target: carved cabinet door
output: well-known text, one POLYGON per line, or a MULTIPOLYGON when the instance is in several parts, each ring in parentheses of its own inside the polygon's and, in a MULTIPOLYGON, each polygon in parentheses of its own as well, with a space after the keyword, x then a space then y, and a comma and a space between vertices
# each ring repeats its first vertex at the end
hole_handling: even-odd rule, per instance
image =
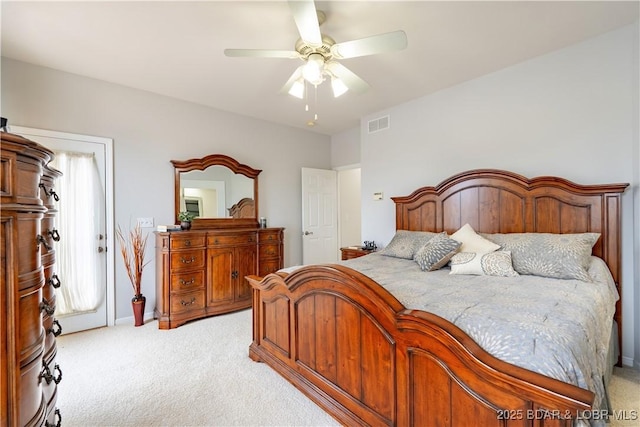
POLYGON ((245 278, 247 276, 256 274, 257 270, 257 249, 256 245, 236 247, 236 256, 237 260, 236 265, 236 288, 235 299, 236 301, 249 300, 251 297, 251 286, 245 278))
POLYGON ((207 296, 207 306, 214 306, 224 304, 228 304, 234 301, 235 293, 234 294, 235 273, 234 275, 235 248, 231 247, 221 247, 223 248, 208 249, 207 296))

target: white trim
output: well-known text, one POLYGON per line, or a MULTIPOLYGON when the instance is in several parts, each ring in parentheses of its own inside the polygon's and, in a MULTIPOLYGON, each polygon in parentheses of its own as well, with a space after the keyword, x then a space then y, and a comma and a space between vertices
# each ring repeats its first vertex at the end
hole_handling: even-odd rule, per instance
POLYGON ((630 367, 634 367, 636 369, 640 369, 640 365, 638 364, 634 364, 634 359, 631 357, 622 356, 622 365, 630 367))
POLYGON ((106 234, 108 239, 111 238, 112 242, 107 240, 106 264, 106 278, 107 282, 106 297, 107 326, 111 326, 115 325, 115 282, 114 278, 115 268, 115 253, 114 214, 114 180, 113 173, 114 169, 113 162, 113 139, 109 138, 62 132, 10 125, 9 132, 25 135, 29 135, 62 139, 76 140, 102 144, 105 146, 105 186, 106 208, 106 234))
MULTIPOLYGON (((116 326, 123 325, 132 325, 136 322, 134 322, 134 317, 132 316, 128 316, 126 317, 122 317, 117 319, 115 323, 116 326)), ((143 319, 144 323, 155 320, 154 317, 154 313, 152 312, 145 312, 143 316, 143 319)))

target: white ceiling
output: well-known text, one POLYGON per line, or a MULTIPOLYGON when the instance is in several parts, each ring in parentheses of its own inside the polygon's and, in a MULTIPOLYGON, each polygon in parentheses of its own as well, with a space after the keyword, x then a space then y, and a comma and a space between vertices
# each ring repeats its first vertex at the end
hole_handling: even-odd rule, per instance
POLYGON ((358 126, 361 117, 529 59, 631 23, 639 17, 638 1, 498 2, 364 1, 316 1, 317 8, 326 12, 327 20, 320 29, 338 43, 400 29, 407 33, 408 48, 402 51, 340 61, 371 85, 371 89, 361 96, 349 92, 339 98, 332 98, 327 82, 318 87, 317 104, 310 100, 310 108, 319 115, 315 127, 306 125, 312 114, 304 111, 304 101, 278 92, 301 61, 296 59, 230 58, 223 55, 224 48, 251 48, 293 50, 298 33, 286 1, 235 1, 54 2, 2 2, 2 56, 189 101, 261 119, 330 135, 358 126))

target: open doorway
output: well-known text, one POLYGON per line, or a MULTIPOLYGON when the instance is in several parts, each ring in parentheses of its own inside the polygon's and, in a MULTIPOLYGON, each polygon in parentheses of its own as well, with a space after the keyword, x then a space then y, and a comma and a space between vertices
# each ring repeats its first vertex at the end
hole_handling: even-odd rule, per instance
POLYGON ((339 235, 339 247, 358 246, 362 245, 361 228, 361 170, 359 165, 354 165, 343 167, 338 169, 338 192, 339 204, 338 213, 339 235))

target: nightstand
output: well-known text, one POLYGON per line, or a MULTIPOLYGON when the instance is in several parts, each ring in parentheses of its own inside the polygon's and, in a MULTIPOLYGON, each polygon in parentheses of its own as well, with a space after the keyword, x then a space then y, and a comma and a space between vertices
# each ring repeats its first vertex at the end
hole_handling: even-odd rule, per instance
POLYGON ((341 253, 342 260, 347 260, 360 257, 374 252, 373 250, 367 250, 363 248, 359 247, 344 247, 340 249, 341 253))

